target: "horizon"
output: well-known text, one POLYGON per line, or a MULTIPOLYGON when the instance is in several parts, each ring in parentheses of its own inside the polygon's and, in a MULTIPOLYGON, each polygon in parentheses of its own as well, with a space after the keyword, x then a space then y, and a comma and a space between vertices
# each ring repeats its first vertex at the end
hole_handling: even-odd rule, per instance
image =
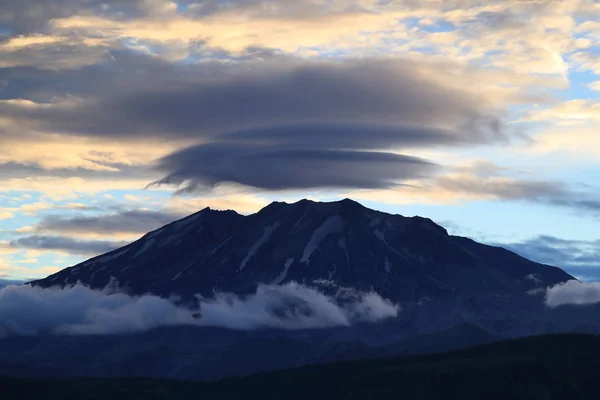
POLYGON ((453 0, 411 1, 344 0, 303 2, 148 0, 89 2, 70 0, 52 5, 42 0, 10 1, 0 6, 0 242, 0 282, 41 278, 122 246, 166 224, 205 207, 232 209, 243 214, 254 213, 274 201, 330 201, 348 197, 375 211, 429 218, 455 235, 506 248, 536 262, 556 266, 583 281, 600 282, 600 166, 599 162, 600 58, 600 5, 597 1, 453 0))

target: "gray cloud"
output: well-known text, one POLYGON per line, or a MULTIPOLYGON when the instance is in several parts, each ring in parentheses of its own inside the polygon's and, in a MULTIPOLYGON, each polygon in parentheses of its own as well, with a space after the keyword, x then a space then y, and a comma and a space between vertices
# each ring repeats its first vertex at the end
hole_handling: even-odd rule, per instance
POLYGON ((553 205, 583 210, 590 211, 597 215, 600 211, 600 200, 592 199, 586 199, 579 195, 576 194, 562 198, 552 199, 548 202, 553 205))
POLYGON ((496 244, 506 248, 534 261, 546 264, 558 266, 574 276, 586 280, 600 280, 600 240, 592 240, 588 241, 580 240, 570 240, 558 238, 550 236, 543 235, 518 243, 512 243, 496 244))
POLYGON ((40 232, 81 233, 89 233, 91 232, 101 234, 128 233, 144 233, 158 228, 185 216, 181 214, 167 211, 133 210, 125 210, 114 213, 90 216, 84 216, 80 215, 71 217, 52 215, 44 216, 39 223, 34 226, 34 230, 40 232))
MULTIPOLYGON (((70 132, 77 135, 138 136, 154 135, 158 136, 219 139, 217 134, 237 130, 262 128, 281 124, 340 123, 399 124, 403 126, 416 126, 430 140, 420 139, 430 144, 450 144, 485 143, 507 139, 508 135, 500 118, 486 110, 482 100, 465 92, 434 82, 422 72, 423 65, 409 60, 372 60, 366 61, 348 60, 343 63, 291 60, 287 62, 250 62, 215 70, 213 65, 183 68, 183 78, 167 78, 167 85, 151 68, 148 75, 143 69, 137 74, 144 77, 143 85, 129 84, 125 88, 108 86, 98 97, 71 106, 38 108, 22 107, 17 104, 5 104, 0 107, 0 115, 9 116, 35 128, 70 132), (429 134, 424 128, 438 129, 429 134)), ((170 65, 171 75, 177 76, 180 68, 170 65)), ((339 136, 340 146, 344 148, 344 136, 339 136)), ((416 128, 408 138, 414 138, 416 128)), ((366 137, 363 143, 371 143, 366 137)))
POLYGON ((126 245, 129 242, 116 242, 100 240, 81 240, 68 237, 58 236, 34 235, 17 239, 10 242, 11 246, 21 248, 44 250, 51 250, 64 251, 76 254, 93 255, 105 253, 126 245))
MULTIPOLYGON (((276 124, 339 122, 401 123, 405 125, 442 126, 465 130, 446 132, 454 141, 486 142, 502 136, 501 121, 485 113, 473 97, 425 79, 419 72, 419 65, 408 60, 396 61, 373 60, 369 61, 347 61, 341 64, 318 62, 295 65, 291 68, 263 67, 251 73, 238 73, 221 80, 216 79, 179 89, 157 93, 143 93, 138 97, 125 98, 113 105, 136 116, 142 121, 151 121, 157 126, 162 125, 171 132, 198 132, 200 125, 203 131, 226 131, 270 126, 276 124)), ((340 146, 344 147, 344 137, 340 136, 340 146)))
POLYGON ((52 19, 65 18, 76 15, 90 15, 103 16, 118 19, 130 19, 154 15, 162 11, 160 5, 169 3, 164 0, 105 0, 100 3, 94 0, 63 0, 59 1, 29 0, 25 2, 18 0, 3 0, 0 6, 0 23, 7 27, 14 34, 25 34, 47 30, 52 19))
POLYGON ((55 44, 51 47, 40 45, 34 45, 9 51, 5 50, 1 52, 2 56, 2 67, 11 66, 21 67, 22 66, 36 66, 41 69, 55 70, 62 69, 69 71, 84 66, 95 64, 107 58, 108 54, 105 48, 98 46, 89 46, 79 42, 74 41, 70 43, 55 44))
MULTIPOLYGON (((82 168, 57 168, 47 169, 37 165, 25 164, 13 162, 5 163, 0 163, 0 179, 22 179, 33 176, 46 176, 62 178, 79 177, 86 179, 88 181, 105 179, 109 179, 117 177, 123 179, 152 179, 156 174, 151 171, 146 167, 125 165, 118 163, 110 163, 92 160, 87 160, 93 165, 99 168, 106 167, 110 169, 106 170, 98 170, 82 168)), ((35 141, 35 138, 30 139, 35 141)))
POLYGON ((508 11, 492 12, 487 11, 478 13, 474 19, 466 21, 466 23, 473 23, 480 24, 488 29, 493 29, 494 31, 507 30, 515 30, 517 31, 528 26, 528 22, 531 17, 531 13, 517 13, 506 10, 508 11))
POLYGON ((220 183, 231 182, 263 189, 272 190, 327 187, 332 188, 377 188, 393 186, 403 179, 422 177, 437 169, 435 165, 424 160, 407 156, 378 152, 307 149, 295 149, 291 146, 277 145, 208 144, 188 148, 169 155, 161 160, 156 168, 169 174, 153 184, 170 184, 179 186, 181 191, 187 192, 200 191, 213 187, 220 183))
POLYGON ((396 316, 399 308, 375 293, 360 292, 347 288, 341 288, 333 295, 326 295, 316 287, 306 286, 292 282, 285 285, 260 285, 254 294, 244 297, 229 293, 218 293, 211 299, 199 298, 199 309, 188 309, 177 306, 170 300, 150 295, 135 297, 116 291, 111 287, 99 292, 80 285, 62 289, 56 288, 44 289, 27 285, 6 287, 0 290, 0 336, 51 334, 106 334, 147 330, 158 326, 175 325, 218 326, 244 330, 266 328, 293 329, 320 328, 336 326, 348 326, 357 322, 374 322, 396 316))
POLYGON ((595 216, 600 215, 600 201, 593 186, 554 180, 539 180, 523 179, 519 177, 512 177, 517 173, 521 175, 521 171, 511 170, 486 161, 481 161, 466 167, 458 167, 451 170, 454 174, 433 176, 427 181, 430 189, 439 190, 460 194, 489 197, 500 200, 527 201, 539 204, 568 208, 575 210, 591 212, 595 216))
POLYGON ((28 281, 25 280, 9 279, 2 278, 0 275, 0 290, 4 287, 12 285, 20 285, 28 281))
MULTIPOLYGON (((24 132, 64 132, 75 135, 138 140, 151 136, 172 142, 202 143, 174 153, 158 161, 157 166, 164 176, 154 183, 175 185, 190 191, 209 188, 224 182, 234 182, 265 189, 328 187, 343 188, 376 188, 389 187, 405 179, 431 177, 438 171, 432 163, 389 153, 411 147, 468 146, 485 143, 507 142, 512 135, 496 112, 489 109, 485 97, 449 84, 439 72, 448 67, 404 59, 345 59, 341 61, 308 61, 284 55, 272 49, 248 48, 244 54, 231 54, 219 49, 210 49, 200 38, 186 49, 200 63, 177 63, 131 50, 118 41, 103 49, 90 47, 80 54, 77 41, 69 40, 63 49, 75 52, 83 61, 70 70, 51 70, 40 68, 42 52, 29 48, 20 50, 19 59, 32 58, 34 67, 3 68, 6 84, 0 93, 1 98, 24 98, 44 102, 75 95, 83 101, 34 107, 11 103, 0 104, 0 115, 9 118, 19 129, 0 133, 21 138, 24 132)), ((168 18, 169 13, 162 13, 166 1, 110 0, 99 6, 97 2, 66 0, 56 4, 34 0, 25 7, 18 0, 8 0, 0 14, 0 20, 9 25, 13 34, 31 29, 43 31, 50 19, 75 15, 103 15, 119 21, 143 17, 168 18)), ((179 12, 198 19, 217 12, 237 10, 270 17, 319 18, 328 13, 364 12, 359 3, 352 1, 336 2, 326 9, 319 3, 278 2, 265 7, 262 1, 243 0, 224 3, 212 0, 199 3, 181 2, 179 12)), ((437 185, 455 191, 489 193, 503 199, 535 199, 551 197, 557 205, 592 209, 599 205, 592 200, 572 201, 555 182, 516 182, 470 187, 468 182, 454 182, 441 178, 437 185)), ((521 23, 519 15, 504 13, 479 13, 472 22, 494 29, 509 29, 521 23)), ((114 166, 132 176, 155 180, 140 169, 114 166)), ((116 176, 111 172, 92 173, 77 171, 58 171, 65 175, 116 176)), ((56 45, 51 52, 52 62, 61 62, 61 46, 56 45)), ((44 173, 23 168, 18 173, 24 176, 44 173)), ((399 5, 381 3, 377 7, 395 7, 399 5)), ((400 7, 419 4, 406 0, 400 7)))
POLYGON ((263 62, 251 61, 238 63, 233 66, 218 66, 212 63, 180 68, 158 61, 124 55, 124 73, 119 72, 106 87, 96 87, 96 96, 67 106, 24 107, 14 103, 0 104, 1 113, 32 129, 58 131, 81 135, 140 138, 148 135, 173 140, 201 140, 202 144, 187 148, 159 160, 158 168, 165 176, 156 183, 186 184, 187 188, 211 187, 222 182, 234 182, 265 189, 328 187, 337 188, 373 188, 388 187, 404 179, 424 177, 436 170, 431 162, 387 153, 394 148, 470 145, 507 140, 509 135, 500 118, 487 111, 481 99, 427 78, 419 63, 407 60, 347 60, 343 63, 301 60, 274 56, 263 62), (133 68, 137 70, 137 77, 129 76, 133 68))
POLYGON ((311 124, 303 123, 280 125, 230 132, 218 136, 220 142, 245 143, 250 144, 292 146, 296 148, 306 148, 317 147, 321 149, 351 149, 355 150, 372 149, 384 149, 392 147, 406 147, 435 144, 446 145, 456 144, 461 138, 453 136, 453 132, 441 129, 421 127, 416 125, 385 124, 375 123, 315 123, 311 124))
POLYGON ((571 280, 566 282, 556 285, 547 289, 546 292, 545 302, 548 307, 556 307, 564 305, 584 305, 600 303, 600 282, 580 282, 575 280, 571 280))
MULTIPOLYGON (((111 69, 86 68, 88 75, 77 71, 72 78, 59 72, 43 74, 61 79, 90 80, 97 75, 99 82, 92 83, 94 96, 68 105, 55 104, 47 107, 33 107, 10 103, 0 104, 0 114, 12 118, 14 125, 26 130, 69 132, 76 135, 130 139, 152 136, 172 141, 201 141, 201 145, 192 146, 159 160, 158 169, 165 175, 155 183, 185 184, 188 189, 213 186, 222 182, 234 182, 265 189, 328 187, 337 188, 371 188, 388 187, 404 179, 424 177, 435 170, 433 163, 390 153, 399 148, 482 144, 508 140, 510 135, 500 118, 485 109, 485 102, 468 93, 434 81, 422 71, 423 65, 409 60, 347 60, 342 63, 325 61, 309 61, 270 54, 266 61, 243 61, 226 66, 210 62, 192 66, 178 66, 123 52, 111 69)), ((33 85, 29 88, 43 98, 47 93, 33 85)), ((50 94, 57 88, 48 88, 50 94)))
POLYGON ((547 199, 546 202, 556 197, 562 197, 570 194, 563 182, 551 181, 517 180, 493 181, 482 179, 468 179, 445 177, 440 177, 435 179, 436 186, 443 189, 458 193, 463 193, 489 195, 502 199, 509 200, 520 200, 524 199, 528 200, 547 199))

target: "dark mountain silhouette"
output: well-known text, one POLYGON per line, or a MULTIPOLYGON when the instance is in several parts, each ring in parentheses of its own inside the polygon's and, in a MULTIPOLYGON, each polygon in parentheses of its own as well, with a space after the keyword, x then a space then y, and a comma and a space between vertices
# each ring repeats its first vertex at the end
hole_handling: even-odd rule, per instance
POLYGON ((600 332, 596 307, 579 308, 574 313, 572 307, 549 308, 536 291, 574 278, 559 268, 535 263, 505 249, 481 244, 467 238, 449 235, 446 230, 429 219, 388 214, 366 208, 354 201, 346 199, 338 202, 322 203, 304 200, 291 204, 275 202, 255 214, 243 216, 233 211, 215 211, 208 208, 149 233, 133 243, 31 283, 41 287, 64 287, 80 282, 98 290, 116 282, 135 296, 150 293, 165 297, 177 294, 185 305, 194 301, 196 293, 209 298, 215 292, 228 292, 240 296, 253 293, 259 284, 280 285, 293 281, 317 286, 324 291, 345 287, 375 292, 399 305, 399 316, 374 323, 357 323, 352 326, 322 329, 238 331, 204 327, 167 327, 134 334, 87 336, 56 336, 0 339, 0 351, 5 361, 23 368, 37 368, 45 376, 145 376, 190 379, 213 379, 329 361, 379 357, 394 354, 421 354, 453 349, 514 337, 554 332, 600 332))
POLYGON ((195 293, 210 297, 215 291, 245 294, 253 292, 259 283, 280 284, 292 281, 309 284, 317 280, 329 280, 340 286, 376 292, 383 297, 401 304, 403 311, 399 317, 404 329, 426 332, 442 331, 462 322, 473 323, 493 332, 505 335, 538 332, 546 311, 541 298, 527 294, 528 290, 549 286, 574 278, 558 268, 535 263, 505 249, 481 244, 466 238, 449 235, 445 229, 427 218, 393 215, 369 209, 354 201, 347 199, 337 202, 323 203, 304 200, 291 204, 274 202, 253 215, 244 216, 232 211, 216 211, 208 208, 149 233, 131 244, 61 271, 32 284, 44 287, 70 285, 79 281, 93 288, 103 288, 115 280, 132 294, 180 295, 184 300, 193 301, 195 293), (522 317, 531 320, 523 325, 518 322, 522 317))

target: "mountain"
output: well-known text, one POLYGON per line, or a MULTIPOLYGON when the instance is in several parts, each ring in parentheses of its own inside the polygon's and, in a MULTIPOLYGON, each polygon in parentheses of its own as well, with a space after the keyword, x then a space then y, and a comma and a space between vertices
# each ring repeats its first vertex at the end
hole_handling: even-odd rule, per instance
MULTIPOLYGON (((276 201, 253 215, 244 216, 232 211, 216 211, 208 208, 149 233, 133 243, 58 272, 31 284, 42 287, 65 286, 79 281, 93 288, 103 288, 115 280, 133 294, 153 293, 162 296, 178 295, 185 301, 193 301, 195 293, 209 298, 216 291, 242 295, 254 292, 259 284, 283 284, 292 281, 308 284, 318 281, 331 281, 340 286, 375 292, 401 306, 402 311, 394 322, 397 335, 389 340, 398 340, 402 336, 443 331, 461 323, 472 323, 498 335, 512 336, 568 329, 576 322, 556 324, 548 322, 550 310, 543 306, 543 298, 528 294, 529 290, 552 285, 575 278, 558 268, 535 263, 505 249, 481 244, 467 238, 449 235, 445 229, 426 218, 395 215, 369 209, 354 201, 347 199, 326 203, 304 200, 291 204, 276 201)), ((561 320, 569 320, 567 312, 561 320)))
POLYGON ((0 377, 3 396, 12 399, 79 399, 83 400, 122 399, 186 399, 190 398, 219 399, 251 398, 272 399, 398 399, 548 399, 600 399, 600 387, 597 383, 597 372, 600 367, 600 337, 589 335, 546 335, 501 342, 450 352, 420 356, 387 358, 325 364, 257 374, 241 378, 231 378, 213 382, 148 379, 93 379, 87 378, 55 379, 41 378, 31 379, 0 377))

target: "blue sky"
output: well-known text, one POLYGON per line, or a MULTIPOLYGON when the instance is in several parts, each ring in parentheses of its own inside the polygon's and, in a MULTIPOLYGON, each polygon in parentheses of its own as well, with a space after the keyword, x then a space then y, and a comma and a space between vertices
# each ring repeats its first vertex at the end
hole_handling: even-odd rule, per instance
POLYGON ((591 0, 575 2, 475 1, 372 1, 334 0, 325 6, 320 2, 212 1, 179 3, 165 0, 106 1, 104 8, 68 0, 52 8, 43 0, 34 0, 27 11, 19 1, 8 1, 0 27, 0 278, 34 278, 46 275, 137 238, 167 222, 207 206, 252 213, 274 200, 293 201, 306 197, 321 201, 351 197, 372 208, 404 215, 424 215, 447 227, 450 233, 509 248, 538 261, 560 266, 583 280, 600 280, 600 129, 600 23, 591 16, 600 14, 600 4, 591 0), (552 247, 554 259, 546 259, 552 247))

